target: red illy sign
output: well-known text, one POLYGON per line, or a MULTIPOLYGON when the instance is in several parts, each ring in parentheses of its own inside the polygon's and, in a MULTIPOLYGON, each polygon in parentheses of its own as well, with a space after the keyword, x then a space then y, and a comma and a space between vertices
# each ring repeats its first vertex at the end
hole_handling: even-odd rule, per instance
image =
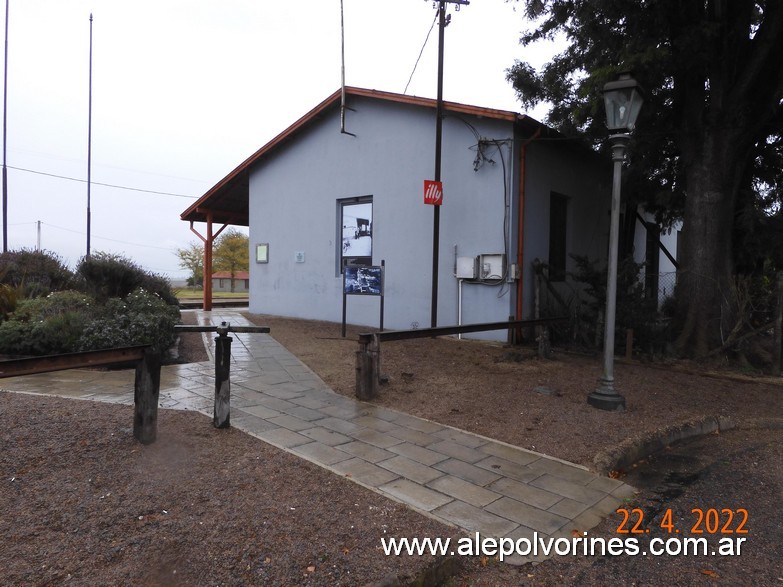
POLYGON ((443 187, 442 182, 431 180, 424 180, 424 203, 431 205, 442 205, 443 201, 443 187))

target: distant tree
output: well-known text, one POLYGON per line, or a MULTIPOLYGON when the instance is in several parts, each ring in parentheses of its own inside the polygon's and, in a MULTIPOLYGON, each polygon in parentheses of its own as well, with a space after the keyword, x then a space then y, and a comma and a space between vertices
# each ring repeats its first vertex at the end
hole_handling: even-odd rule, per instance
POLYGON ((632 71, 648 93, 630 152, 634 162, 627 175, 625 194, 641 194, 648 203, 658 204, 659 218, 683 218, 679 279, 676 292, 679 335, 676 346, 682 354, 702 355, 723 342, 727 333, 734 331, 741 322, 734 275, 760 259, 780 259, 781 173, 783 122, 783 3, 778 0, 521 0, 534 27, 522 36, 523 45, 563 34, 570 44, 537 72, 529 63, 517 62, 508 72, 522 102, 528 107, 544 101, 554 104, 547 121, 567 135, 587 137, 597 145, 607 143, 600 89, 621 71, 632 71), (767 239, 778 251, 770 251, 755 231, 766 227, 777 230, 777 238, 767 239), (755 240, 761 245, 750 256, 742 250, 755 240))
POLYGON ((183 269, 188 270, 191 274, 189 280, 192 280, 192 285, 196 286, 203 285, 204 249, 202 243, 192 242, 187 247, 176 249, 175 253, 179 260, 179 266, 183 269))
POLYGON ((231 292, 235 292, 235 276, 238 271, 248 271, 249 267, 249 237, 235 229, 229 229, 216 239, 213 251, 213 267, 215 271, 225 271, 230 273, 231 287, 231 292))

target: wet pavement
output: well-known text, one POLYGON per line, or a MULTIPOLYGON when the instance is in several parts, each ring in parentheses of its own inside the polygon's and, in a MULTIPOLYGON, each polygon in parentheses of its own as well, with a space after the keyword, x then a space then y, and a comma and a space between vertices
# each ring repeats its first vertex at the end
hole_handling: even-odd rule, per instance
MULTIPOLYGON (((571 537, 573 532, 591 530, 635 492, 627 483, 596 475, 584 467, 333 392, 315 373, 273 339, 273 334, 231 333, 231 425, 272 445, 296 455, 443 522, 486 537, 528 538, 571 537)), ((116 371, 72 370, 5 379, 0 384, 5 390, 133 405, 134 370, 116 371)), ((212 418, 215 386, 214 367, 213 361, 162 367, 159 404, 161 408, 198 411, 212 418)), ((250 326, 238 308, 196 312, 199 324, 250 326)), ((214 334, 202 335, 211 360, 214 356, 214 334)), ((505 559, 514 565, 540 559, 516 556, 505 559)))

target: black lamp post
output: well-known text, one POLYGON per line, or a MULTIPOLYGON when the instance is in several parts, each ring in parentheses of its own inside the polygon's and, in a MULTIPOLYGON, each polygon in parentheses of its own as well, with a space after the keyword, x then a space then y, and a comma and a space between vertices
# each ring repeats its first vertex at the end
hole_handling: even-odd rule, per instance
POLYGON ((622 168, 630 138, 630 133, 634 128, 637 117, 643 102, 643 98, 640 86, 629 74, 624 73, 615 81, 605 84, 603 91, 608 129, 614 133, 609 138, 612 145, 612 160, 614 164, 611 208, 605 320, 604 349, 604 372, 597 389, 588 395, 587 402, 595 408, 611 411, 620 411, 625 409, 625 398, 615 390, 613 370, 615 342, 615 327, 620 203, 622 168))

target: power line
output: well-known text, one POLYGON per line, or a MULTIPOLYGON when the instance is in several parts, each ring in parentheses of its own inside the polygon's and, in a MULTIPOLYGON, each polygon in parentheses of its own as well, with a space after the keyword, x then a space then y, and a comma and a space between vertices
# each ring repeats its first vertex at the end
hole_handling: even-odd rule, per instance
MULTIPOLYGON (((139 192, 153 194, 192 199, 197 199, 198 197, 194 196, 151 190, 98 182, 90 182, 94 185, 139 192)), ((65 176, 39 171, 23 168, 11 166, 9 164, 8 168, 29 173, 66 180, 83 183, 87 183, 87 180, 65 176)))
MULTIPOLYGON (((172 252, 172 248, 163 247, 119 240, 95 235, 95 238, 108 241, 135 246, 158 249, 172 252)), ((42 222, 42 225, 81 235, 86 234, 83 232, 42 222)))

